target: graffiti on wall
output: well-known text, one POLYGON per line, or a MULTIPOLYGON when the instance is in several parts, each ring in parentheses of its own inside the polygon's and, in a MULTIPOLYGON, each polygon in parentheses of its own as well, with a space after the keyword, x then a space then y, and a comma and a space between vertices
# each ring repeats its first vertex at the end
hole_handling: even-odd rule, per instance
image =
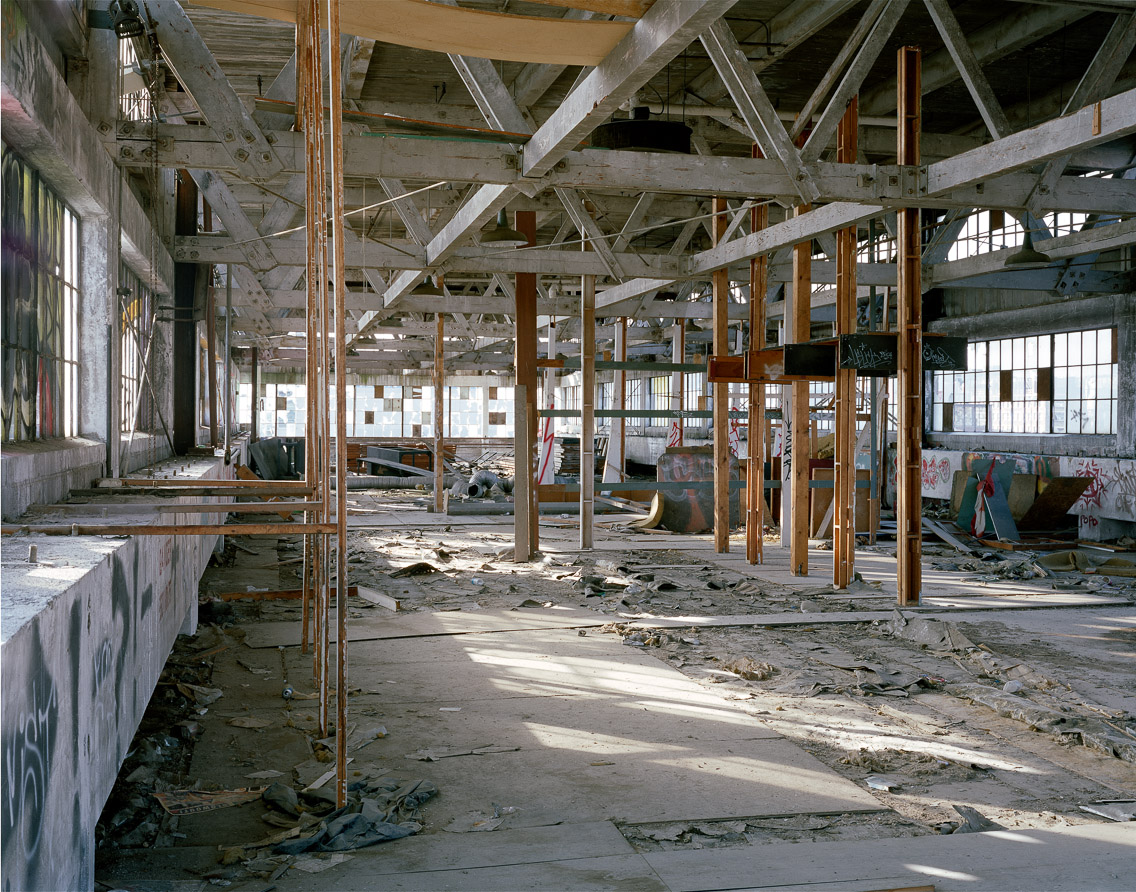
POLYGON ((48 802, 48 789, 53 777, 55 749, 59 736, 59 715, 60 697, 56 681, 49 670, 37 626, 31 649, 31 664, 39 668, 24 680, 22 696, 11 697, 15 702, 11 712, 5 709, 2 750, 3 800, 2 804, 3 850, 4 861, 10 866, 24 862, 27 866, 27 879, 34 882, 40 857, 45 814, 48 802))
POLYGON ((1042 482, 1051 480, 1055 477, 1061 476, 1060 459, 1055 456, 1017 454, 1007 454, 991 452, 964 452, 962 456, 962 467, 969 471, 974 462, 994 459, 998 461, 1009 463, 1013 466, 1013 473, 1037 475, 1042 482))
POLYGON ((938 457, 924 453, 922 460, 922 487, 925 495, 929 495, 929 491, 934 491, 944 487, 949 487, 952 479, 952 471, 949 459, 945 457, 938 457))
POLYGON ((1069 512, 1081 515, 1081 526, 1091 528, 1098 526, 1101 517, 1125 520, 1136 520, 1136 461, 1088 457, 1065 458, 1064 472, 1067 476, 1090 477, 1093 481, 1069 512))

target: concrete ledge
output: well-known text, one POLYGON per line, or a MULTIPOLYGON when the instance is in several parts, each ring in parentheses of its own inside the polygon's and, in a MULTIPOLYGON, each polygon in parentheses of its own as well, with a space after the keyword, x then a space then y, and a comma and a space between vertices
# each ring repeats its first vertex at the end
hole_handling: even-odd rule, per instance
POLYGON ((31 504, 54 502, 66 497, 71 489, 89 486, 92 481, 103 474, 105 461, 105 445, 97 440, 82 438, 70 438, 6 444, 0 457, 0 473, 4 481, 4 495, 0 513, 5 521, 15 521, 31 504))
MULTIPOLYGON (((4 568, 0 633, 0 666, 6 683, 0 707, 4 801, 2 811, 2 884, 5 889, 90 889, 93 884, 95 826, 177 635, 195 631, 197 620, 197 587, 217 537, 89 537, 21 536, 3 538, 0 550, 4 568), (37 545, 38 563, 28 564, 28 546, 37 545)), ((232 478, 221 457, 179 461, 178 476, 188 480, 232 478)), ((161 515, 166 522, 217 522, 224 514, 161 515)))

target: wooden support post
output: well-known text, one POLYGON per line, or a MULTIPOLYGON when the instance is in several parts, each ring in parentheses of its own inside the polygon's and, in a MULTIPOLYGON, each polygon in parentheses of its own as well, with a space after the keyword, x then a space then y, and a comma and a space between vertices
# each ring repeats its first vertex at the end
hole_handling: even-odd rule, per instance
MULTIPOLYGON (((915 207, 898 210, 897 246, 899 255, 897 299, 898 365, 896 387, 898 424, 897 525, 897 586, 899 606, 918 605, 921 592, 922 519, 921 508, 922 370, 921 257, 920 211, 915 207)), ((920 157, 921 105, 921 51, 916 47, 901 47, 898 52, 898 161, 900 165, 918 166, 920 157)))
MULTIPOLYGON (((748 385, 749 407, 747 425, 747 496, 746 545, 747 561, 751 564, 763 563, 763 534, 765 503, 764 488, 765 442, 765 384, 752 384, 748 385)), ((749 349, 764 349, 766 320, 765 304, 768 281, 768 256, 762 255, 750 261, 749 349)), ((751 210, 751 232, 756 233, 768 226, 768 204, 758 203, 751 210)), ((751 150, 754 158, 761 156, 756 143, 751 150)))
POLYGON ((595 432, 594 408, 595 398, 595 289, 596 277, 592 275, 582 276, 581 328, 580 332, 581 350, 581 395, 580 479, 580 549, 592 549, 594 544, 595 432))
MULTIPOLYGON (((329 167, 331 174, 331 228, 334 250, 331 277, 334 287, 336 434, 336 554, 337 558, 336 599, 337 628, 336 743, 336 802, 341 809, 346 803, 347 729, 347 652, 348 648, 347 613, 348 564, 346 471, 347 461, 346 404, 347 357, 346 352, 346 283, 345 242, 347 225, 345 216, 342 69, 338 52, 331 51, 328 59, 329 83, 332 111, 330 117, 331 155, 329 167)), ((340 35, 340 0, 327 0, 328 30, 331 35, 340 35)))
MULTIPOLYGON (((789 443, 791 501, 790 558, 791 573, 796 576, 808 575, 808 542, 810 511, 809 492, 809 465, 811 454, 809 409, 810 401, 810 389, 807 380, 793 384, 791 399, 791 420, 786 426, 789 443)), ((788 342, 801 343, 811 339, 811 267, 812 239, 794 245, 793 251, 793 310, 788 342)), ((800 216, 811 210, 811 205, 803 205, 796 208, 796 215, 800 216)))
MULTIPOLYGON (((444 314, 437 311, 434 350, 434 372, 433 376, 434 396, 434 416, 433 420, 434 444, 434 492, 433 497, 435 513, 442 513, 444 509, 444 394, 445 383, 444 362, 444 314)), ((444 290, 444 284, 441 275, 438 275, 438 287, 444 290)))
MULTIPOLYGON (((729 399, 729 383, 714 383, 712 392, 713 406, 714 497, 714 544, 716 553, 727 553, 729 549, 730 514, 728 418, 729 399)), ((713 326, 713 349, 715 357, 724 357, 729 353, 728 332, 729 268, 722 268, 712 272, 713 326)), ((724 237, 728 223, 727 204, 725 198, 715 197, 712 202, 713 213, 712 228, 714 245, 718 245, 724 237)))
POLYGON ((520 563, 531 561, 535 550, 531 542, 531 523, 530 514, 534 511, 533 492, 536 488, 532 467, 525 467, 524 457, 531 453, 526 441, 528 428, 528 385, 521 383, 519 374, 514 392, 514 450, 515 464, 514 487, 514 561, 520 563))
MULTIPOLYGON (((856 369, 836 369, 835 396, 833 524, 833 585, 839 589, 846 588, 853 579, 855 552, 856 412, 856 369)), ((836 335, 853 334, 856 330, 856 226, 837 231, 836 316, 836 335)), ((857 160, 858 100, 854 96, 838 126, 837 162, 854 164, 857 160)))
MULTIPOLYGON (((515 398, 515 487, 521 491, 514 494, 514 505, 524 496, 527 503, 523 507, 517 504, 515 516, 515 561, 522 562, 531 560, 539 548, 538 528, 539 514, 535 481, 538 413, 537 408, 537 366, 536 275, 532 273, 517 273, 515 277, 516 327, 515 360, 516 379, 515 398), (527 529, 521 531, 522 521, 527 529)), ((534 211, 518 211, 515 215, 515 228, 528 239, 528 245, 535 245, 536 220, 534 211)))
MULTIPOLYGON (((316 227, 312 218, 315 213, 314 184, 318 181, 313 170, 315 136, 311 119, 310 80, 313 60, 311 46, 311 9, 309 1, 297 4, 296 51, 296 129, 304 133, 305 146, 306 196, 305 204, 306 262, 306 279, 307 297, 305 319, 306 327, 305 386, 305 482, 315 490, 319 490, 316 463, 316 394, 318 385, 316 323, 318 304, 319 259, 314 235, 316 227)), ((312 628, 317 589, 316 565, 319 535, 305 535, 303 544, 302 582, 302 618, 301 653, 307 653, 312 633, 318 634, 318 620, 312 628)), ((253 347, 254 365, 254 419, 257 405, 255 358, 257 349, 253 347)), ((305 522, 314 522, 317 514, 309 512, 305 514, 305 522)), ((256 428, 254 421, 254 441, 256 428)))

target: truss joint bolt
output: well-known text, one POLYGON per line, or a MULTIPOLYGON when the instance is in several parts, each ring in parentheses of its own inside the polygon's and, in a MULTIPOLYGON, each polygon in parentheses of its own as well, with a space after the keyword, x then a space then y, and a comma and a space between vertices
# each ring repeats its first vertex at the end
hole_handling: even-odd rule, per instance
POLYGON ((242 136, 246 142, 250 143, 254 143, 254 137, 251 131, 247 130, 242 130, 242 136))
POLYGON ((123 147, 121 151, 122 158, 132 158, 134 154, 132 149, 128 147, 123 147))
POLYGON ((247 161, 249 157, 249 153, 243 149, 239 149, 235 154, 237 159, 242 162, 247 161))
POLYGON ((232 130, 226 130, 223 134, 223 139, 227 142, 231 142, 235 139, 235 135, 232 130))

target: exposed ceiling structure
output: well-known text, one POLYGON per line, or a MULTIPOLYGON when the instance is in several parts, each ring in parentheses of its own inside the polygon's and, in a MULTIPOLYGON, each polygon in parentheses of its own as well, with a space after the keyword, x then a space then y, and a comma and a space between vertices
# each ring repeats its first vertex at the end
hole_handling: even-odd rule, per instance
MULTIPOLYGON (((972 208, 993 208, 1033 221, 1053 210, 1090 214, 1082 232, 1034 241, 1061 263, 1136 241, 1133 225, 1117 218, 1136 212, 1136 29, 1130 4, 1112 0, 1053 2, 913 0, 471 0, 436 4, 407 0, 410 36, 364 24, 392 4, 344 3, 344 26, 411 45, 344 33, 337 48, 344 75, 348 338, 353 372, 399 371, 432 360, 433 313, 447 313, 446 370, 508 371, 512 362, 513 272, 537 272, 541 320, 578 318, 581 275, 598 276, 599 340, 612 336, 603 319, 630 317, 632 340, 655 340, 676 319, 710 317, 707 287, 711 271, 727 265, 737 285, 735 325, 747 318, 749 258, 770 256, 769 316, 776 317, 790 279, 789 248, 815 238, 813 283, 834 282, 834 230, 852 225, 888 232, 897 207, 923 207, 923 224, 937 226, 924 257, 924 290, 960 283, 1057 291, 1067 268, 1008 272, 999 252, 948 262, 946 252, 972 208), (596 128, 639 107, 691 127, 691 155, 602 149, 589 141, 596 128), (896 167, 896 50, 907 44, 923 49, 922 165, 896 167), (525 61, 524 35, 608 23, 554 62, 525 61), (478 243, 501 212, 536 211, 536 246, 518 249, 478 243), (834 164, 837 120, 858 94, 861 129, 858 164, 834 164), (424 37, 412 18, 418 13, 483 17, 483 35, 439 25, 424 37), (723 245, 711 246, 710 196, 725 196, 732 216, 723 245), (770 228, 750 233, 750 206, 770 204, 770 228), (481 39, 499 46, 495 60, 457 53, 481 39), (415 294, 428 275, 444 278, 444 297, 415 294), (595 67, 571 63, 606 42, 612 45, 595 67)), ((118 134, 118 161, 141 175, 153 165, 189 170, 213 211, 215 233, 172 240, 174 260, 234 265, 235 344, 260 347, 263 360, 281 369, 304 365, 303 136, 293 130, 296 80, 294 1, 217 0, 197 5, 148 0, 145 10, 157 44, 137 42, 142 69, 157 75, 161 124, 125 123, 118 134)), ((861 287, 895 284, 895 267, 886 256, 858 268, 861 287)), ((1131 284, 1101 268, 1079 278, 1077 288, 1108 293, 1131 284)), ((561 348, 573 337, 572 321, 557 328, 561 348)))

